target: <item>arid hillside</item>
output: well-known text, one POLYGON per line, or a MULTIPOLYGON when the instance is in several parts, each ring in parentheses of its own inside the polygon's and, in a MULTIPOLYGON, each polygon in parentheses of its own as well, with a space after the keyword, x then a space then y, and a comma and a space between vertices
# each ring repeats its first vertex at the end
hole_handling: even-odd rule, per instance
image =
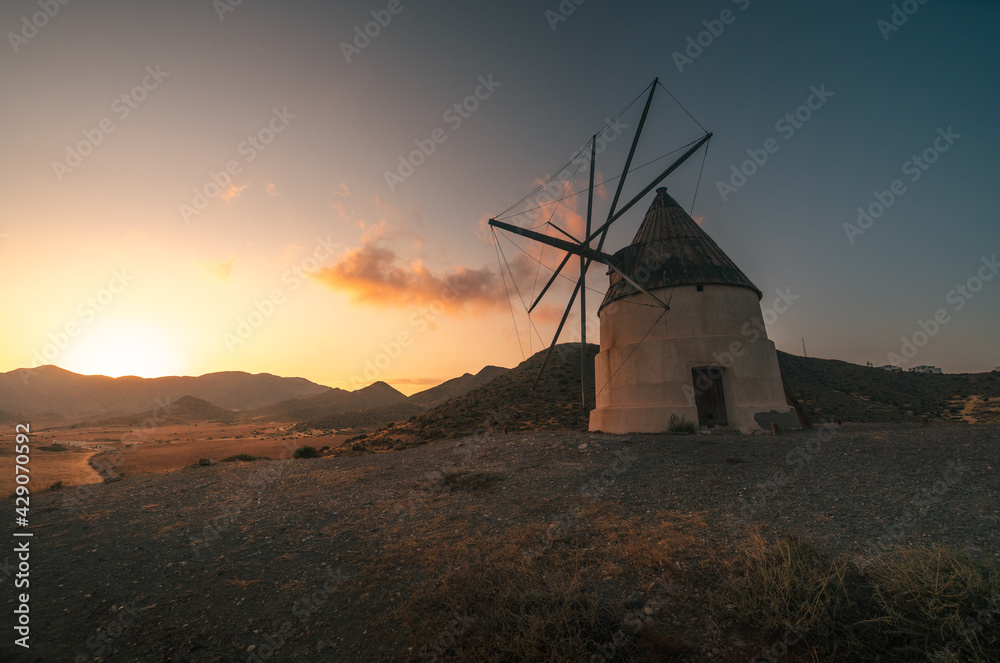
POLYGON ((889 422, 935 420, 974 423, 1000 423, 1000 373, 960 374, 925 374, 905 372, 890 372, 837 360, 807 358, 780 352, 778 356, 783 378, 811 420, 836 420, 854 422, 889 422))
MULTIPOLYGON (((1000 423, 1000 373, 927 375, 914 373, 893 373, 836 360, 806 358, 778 352, 783 379, 811 422, 834 421, 861 423, 937 421, 976 423, 1000 423)), ((376 449, 398 448, 470 434, 485 427, 513 430, 580 430, 587 427, 595 393, 593 361, 599 346, 589 344, 587 366, 588 412, 580 408, 579 344, 559 344, 536 389, 532 387, 545 353, 541 351, 509 371, 480 386, 410 419, 379 431, 357 442, 359 448, 376 449)))

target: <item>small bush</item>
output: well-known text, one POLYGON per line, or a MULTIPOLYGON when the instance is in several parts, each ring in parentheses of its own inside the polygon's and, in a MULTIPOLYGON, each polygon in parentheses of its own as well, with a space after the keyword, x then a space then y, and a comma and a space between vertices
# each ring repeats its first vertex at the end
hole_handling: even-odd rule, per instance
POLYGON ((66 486, 63 481, 57 481, 50 486, 48 490, 53 492, 61 490, 65 488, 66 486))
POLYGON ((804 645, 831 656, 830 661, 872 662, 884 660, 986 663, 1000 660, 1000 569, 993 562, 977 562, 967 553, 954 552, 940 547, 890 550, 865 575, 851 568, 846 558, 830 560, 793 535, 772 543, 754 534, 739 550, 738 572, 725 586, 722 597, 767 638, 792 629, 804 645))
POLYGON ((966 552, 956 552, 937 546, 900 551, 874 566, 870 573, 875 584, 874 599, 887 641, 887 648, 902 658, 965 661, 980 663, 1000 660, 1000 569, 977 562, 966 552))
POLYGON ((258 457, 250 454, 242 453, 223 458, 220 462, 234 462, 238 461, 243 462, 250 462, 263 459, 262 457, 258 457))
POLYGON ((674 433, 682 433, 693 434, 696 429, 695 423, 686 420, 684 416, 679 417, 675 414, 671 414, 668 423, 668 431, 674 433))
POLYGON ((39 447, 40 450, 55 452, 67 451, 70 448, 63 445, 57 443, 53 443, 53 444, 46 446, 39 447))
POLYGON ((729 600, 737 606, 737 612, 768 636, 777 635, 792 627, 806 634, 809 641, 824 641, 829 637, 847 602, 845 590, 846 561, 831 562, 793 534, 775 542, 769 542, 754 533, 741 549, 742 570, 729 584, 729 600))
POLYGON ((293 457, 297 459, 299 458, 303 458, 307 459, 312 458, 316 458, 321 457, 319 453, 314 447, 310 446, 304 446, 294 450, 293 457))
POLYGON ((482 471, 474 472, 466 470, 460 470, 452 468, 444 468, 441 470, 442 478, 442 485, 450 487, 457 490, 474 490, 487 488, 497 482, 501 481, 505 478, 501 473, 488 471, 482 471))

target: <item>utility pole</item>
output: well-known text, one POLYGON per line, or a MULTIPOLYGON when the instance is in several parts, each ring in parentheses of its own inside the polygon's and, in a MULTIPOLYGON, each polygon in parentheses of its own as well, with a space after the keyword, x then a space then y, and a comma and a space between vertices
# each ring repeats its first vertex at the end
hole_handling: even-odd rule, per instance
POLYGON ((805 344, 804 337, 802 337, 803 356, 806 357, 808 357, 806 350, 806 346, 805 344))

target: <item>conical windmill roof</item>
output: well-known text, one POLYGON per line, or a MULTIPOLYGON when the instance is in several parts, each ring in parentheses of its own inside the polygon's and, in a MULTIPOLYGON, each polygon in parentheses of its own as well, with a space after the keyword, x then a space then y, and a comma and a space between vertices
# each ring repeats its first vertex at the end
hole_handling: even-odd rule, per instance
MULTIPOLYGON (((729 285, 750 288, 761 298, 762 293, 712 239, 683 209, 667 192, 666 187, 661 187, 631 244, 614 254, 615 265, 647 290, 684 285, 713 284, 729 285)), ((610 286, 602 303, 601 308, 616 300, 635 294, 637 290, 621 278, 618 273, 610 271, 610 286)))

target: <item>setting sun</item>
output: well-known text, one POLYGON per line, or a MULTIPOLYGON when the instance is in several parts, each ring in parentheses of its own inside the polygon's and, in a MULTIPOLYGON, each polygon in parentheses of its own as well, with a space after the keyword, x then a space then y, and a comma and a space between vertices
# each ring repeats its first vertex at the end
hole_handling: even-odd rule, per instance
POLYGON ((87 375, 99 374, 114 377, 132 375, 148 378, 179 374, 182 364, 173 350, 173 343, 168 333, 147 323, 139 322, 109 322, 108 326, 95 326, 93 332, 79 338, 66 352, 61 365, 68 370, 87 375))

